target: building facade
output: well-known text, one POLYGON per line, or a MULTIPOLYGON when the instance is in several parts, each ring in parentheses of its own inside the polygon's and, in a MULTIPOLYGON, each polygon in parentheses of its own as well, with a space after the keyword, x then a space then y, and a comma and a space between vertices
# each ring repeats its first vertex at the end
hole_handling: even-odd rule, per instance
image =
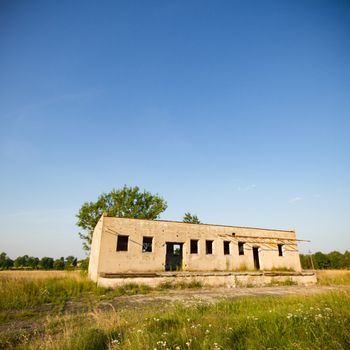
POLYGON ((294 231, 205 224, 195 224, 171 221, 145 220, 102 216, 95 228, 92 240, 89 268, 89 277, 96 282, 102 274, 134 273, 170 271, 222 271, 279 270, 301 271, 296 235, 294 231))

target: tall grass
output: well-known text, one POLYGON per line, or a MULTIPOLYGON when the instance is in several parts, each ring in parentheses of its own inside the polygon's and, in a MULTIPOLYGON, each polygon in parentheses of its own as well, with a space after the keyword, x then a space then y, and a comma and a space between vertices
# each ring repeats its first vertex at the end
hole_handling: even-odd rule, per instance
POLYGON ((85 276, 82 276, 75 272, 62 272, 51 274, 51 272, 38 273, 37 271, 33 272, 12 272, 0 273, 0 321, 8 318, 6 311, 10 310, 13 311, 33 308, 45 304, 60 305, 71 299, 88 297, 97 300, 102 298, 106 299, 124 295, 143 294, 151 292, 151 288, 147 286, 134 284, 131 283, 114 289, 110 289, 99 287, 85 276))
POLYGON ((323 285, 350 285, 350 270, 317 270, 317 274, 318 284, 323 285))
POLYGON ((3 310, 28 308, 47 303, 59 303, 73 297, 78 297, 85 293, 92 293, 98 295, 103 294, 104 290, 98 287, 92 282, 85 279, 73 279, 69 277, 50 277, 34 279, 4 277, 0 277, 0 311, 3 310))
MULTIPOLYGON (((208 304, 199 299, 195 307, 184 304, 152 304, 152 306, 130 305, 125 309, 116 309, 108 300, 120 295, 150 292, 151 288, 145 286, 131 284, 112 290, 97 287, 93 282, 75 272, 46 272, 42 273, 12 272, 0 274, 0 321, 9 322, 9 315, 17 313, 16 317, 11 317, 11 326, 0 326, 0 349, 52 349, 56 350, 133 349, 265 349, 350 349, 350 297, 347 291, 304 297, 254 297, 208 304), (41 305, 46 303, 59 304, 75 297, 80 301, 96 301, 104 299, 104 309, 98 309, 93 302, 80 313, 63 313, 57 310, 40 317, 41 305), (23 315, 27 318, 28 325, 16 328, 16 323, 24 322, 23 315)), ((334 274, 329 271, 322 271, 321 284, 349 283, 349 276, 348 272, 334 274)), ((201 287, 197 282, 187 285, 163 285, 158 289, 201 287)))
POLYGON ((91 349, 158 349, 268 349, 350 349, 350 300, 348 294, 339 292, 308 297, 277 297, 247 298, 231 301, 221 301, 215 304, 200 304, 189 307, 180 303, 171 307, 145 308, 123 311, 93 312, 85 319, 74 317, 66 317, 59 327, 49 326, 54 320, 48 320, 48 330, 39 341, 30 342, 25 346, 30 349, 37 349, 39 342, 42 349, 82 349, 86 350, 91 349))

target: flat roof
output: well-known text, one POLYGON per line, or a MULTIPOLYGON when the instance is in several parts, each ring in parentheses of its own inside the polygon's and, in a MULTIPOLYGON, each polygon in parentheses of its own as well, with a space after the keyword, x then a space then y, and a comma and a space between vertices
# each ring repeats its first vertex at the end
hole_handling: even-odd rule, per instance
POLYGON ((232 228, 238 228, 260 230, 268 231, 289 232, 295 232, 295 230, 287 230, 277 229, 263 228, 244 226, 234 226, 230 225, 214 224, 200 223, 200 224, 184 222, 180 221, 168 220, 156 220, 144 219, 134 218, 118 217, 104 215, 106 217, 114 219, 124 219, 135 220, 144 221, 161 222, 165 222, 180 224, 200 225, 213 226, 223 227, 232 228))

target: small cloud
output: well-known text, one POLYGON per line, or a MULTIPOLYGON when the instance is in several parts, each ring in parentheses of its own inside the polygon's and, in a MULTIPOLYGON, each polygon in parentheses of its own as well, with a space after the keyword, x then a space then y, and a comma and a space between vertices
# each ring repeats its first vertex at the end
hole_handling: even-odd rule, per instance
POLYGON ((321 198, 321 195, 319 194, 315 194, 314 193, 313 198, 321 198))
POLYGON ((243 187, 239 187, 236 189, 240 192, 247 192, 252 190, 256 188, 257 186, 254 184, 250 184, 252 185, 248 185, 243 187))
POLYGON ((291 203, 295 203, 302 200, 302 198, 300 197, 295 197, 291 199, 287 202, 291 203))

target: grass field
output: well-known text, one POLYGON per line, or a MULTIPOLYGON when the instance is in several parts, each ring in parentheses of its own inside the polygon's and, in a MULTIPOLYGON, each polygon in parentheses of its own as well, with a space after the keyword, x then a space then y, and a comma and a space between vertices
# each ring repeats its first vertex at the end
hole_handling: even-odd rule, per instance
MULTIPOLYGON (((350 299, 348 287, 340 288, 335 292, 311 296, 273 297, 252 297, 233 300, 222 300, 210 305, 199 301, 194 305, 189 306, 182 303, 169 303, 165 305, 137 305, 116 309, 110 301, 122 295, 141 293, 155 293, 149 287, 132 285, 114 290, 108 290, 98 287, 77 272, 9 271, 0 273, 0 349, 178 349, 350 349, 350 299), (79 308, 69 307, 76 304, 83 306, 79 308)), ((322 271, 319 275, 319 284, 324 285, 345 285, 350 283, 350 271, 322 271)))
POLYGON ((321 285, 350 285, 350 270, 318 270, 317 273, 318 283, 321 285))

